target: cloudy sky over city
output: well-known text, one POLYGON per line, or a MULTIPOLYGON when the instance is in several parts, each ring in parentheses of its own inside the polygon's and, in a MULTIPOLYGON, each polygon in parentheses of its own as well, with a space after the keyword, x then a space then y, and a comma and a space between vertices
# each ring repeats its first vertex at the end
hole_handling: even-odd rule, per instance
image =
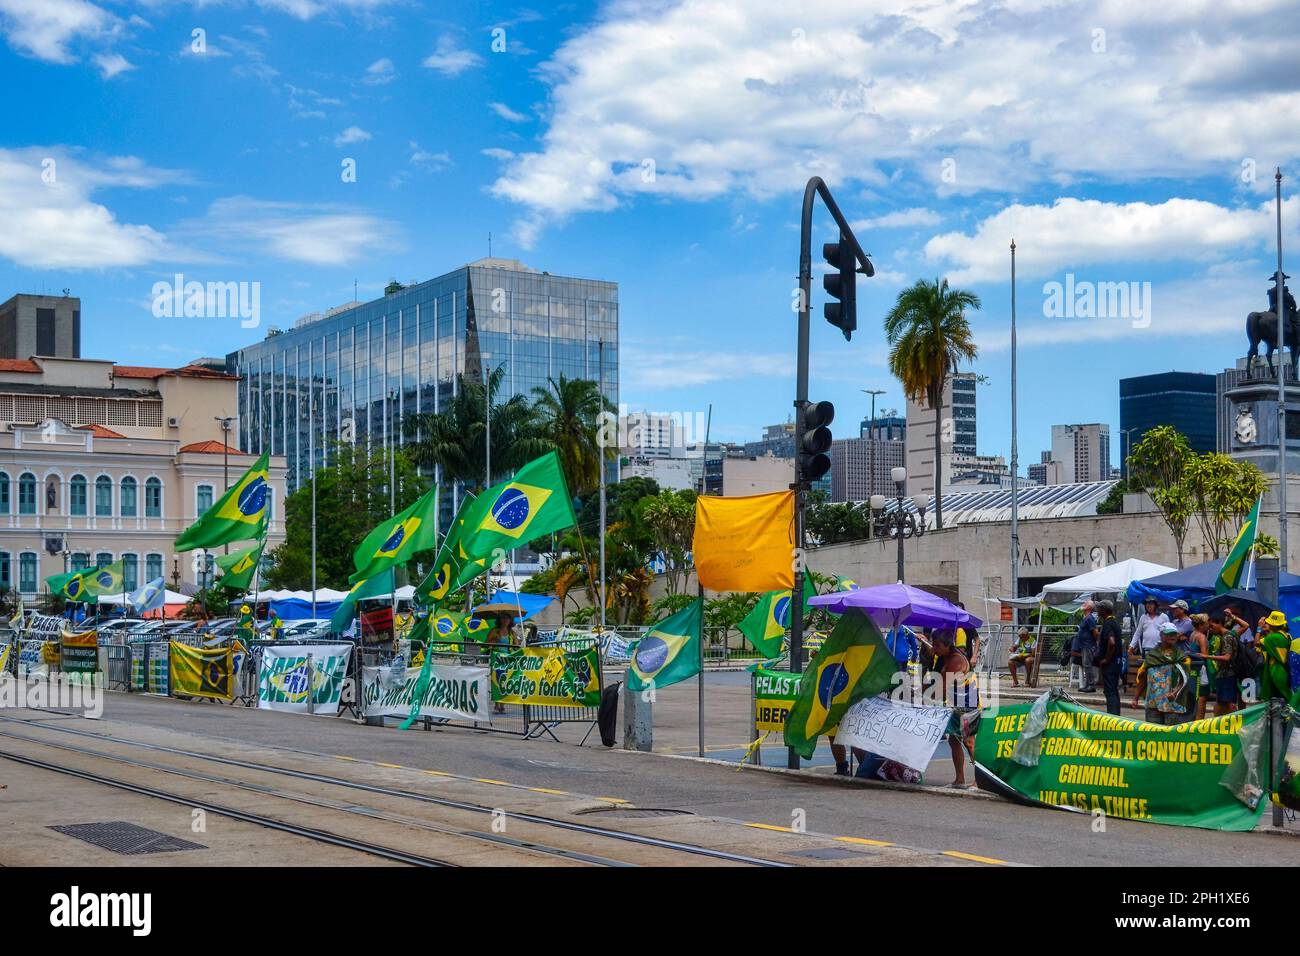
MULTIPOLYGON (((84 355, 161 366, 228 352, 265 334, 234 319, 159 320, 151 312, 151 288, 180 272, 188 279, 261 283, 261 325, 287 327, 300 315, 380 294, 388 279, 425 280, 492 252, 551 272, 618 281, 621 300, 621 399, 631 407, 694 413, 713 403, 715 436, 743 442, 791 412, 799 202, 809 175, 826 179, 878 270, 859 284, 859 330, 850 344, 820 319, 821 287, 815 284, 811 397, 837 403, 836 435, 849 436, 870 407, 860 388, 887 388, 878 408, 903 404, 888 371, 880 320, 904 285, 940 275, 979 294, 980 453, 1009 451, 1009 241, 1017 241, 1022 467, 1050 444, 1050 424, 1102 420, 1118 431, 1118 377, 1171 369, 1217 372, 1245 352, 1244 315, 1264 307, 1275 260, 1274 167, 1283 167, 1284 249, 1300 253, 1300 47, 1292 2, 1071 3, 1066 0, 955 3, 849 0, 817 6, 760 0, 535 5, 390 0, 145 0, 0 0, 6 116, 0 147, 0 287, 9 293, 70 290, 83 299, 84 355), (1126 283, 1134 314, 1054 314, 1052 284, 1126 283)), ((820 216, 815 241, 833 240, 829 216, 820 216)))

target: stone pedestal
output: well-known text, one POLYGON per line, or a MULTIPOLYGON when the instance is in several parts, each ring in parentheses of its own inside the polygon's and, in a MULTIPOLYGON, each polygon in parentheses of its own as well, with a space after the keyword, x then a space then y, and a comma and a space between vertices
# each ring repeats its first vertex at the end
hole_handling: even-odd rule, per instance
MULTIPOLYGON (((1278 403, 1278 386, 1276 374, 1270 375, 1267 366, 1255 368, 1253 375, 1241 379, 1237 384, 1223 392, 1223 397, 1231 404, 1232 414, 1228 424, 1229 444, 1227 451, 1234 458, 1252 463, 1267 475, 1278 475, 1279 468, 1278 403)), ((1300 385, 1296 382, 1293 370, 1288 368, 1286 378, 1286 472, 1291 475, 1300 474, 1300 385)))

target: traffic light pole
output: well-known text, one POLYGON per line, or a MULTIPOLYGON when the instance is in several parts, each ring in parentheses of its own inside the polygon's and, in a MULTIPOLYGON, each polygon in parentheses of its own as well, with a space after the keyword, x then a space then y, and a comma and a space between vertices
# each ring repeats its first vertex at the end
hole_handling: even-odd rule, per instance
MULTIPOLYGON (((793 673, 803 673, 803 597, 806 546, 805 533, 805 512, 809 483, 805 480, 802 467, 805 426, 805 410, 808 406, 811 273, 812 214, 815 198, 819 195, 839 227, 842 242, 847 242, 864 273, 870 277, 874 270, 821 177, 812 177, 807 183, 803 199, 800 236, 796 390, 795 407, 795 471, 793 488, 795 496, 794 532, 796 553, 792 556, 794 573, 791 607, 790 667, 793 673)), ((801 764, 798 754, 791 747, 788 751, 788 768, 797 770, 801 764)))

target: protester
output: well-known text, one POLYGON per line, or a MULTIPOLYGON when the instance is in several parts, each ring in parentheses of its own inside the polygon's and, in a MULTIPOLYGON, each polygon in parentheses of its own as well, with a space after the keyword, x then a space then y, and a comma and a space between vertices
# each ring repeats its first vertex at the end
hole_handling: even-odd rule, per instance
POLYGON ((1139 670, 1133 704, 1134 708, 1143 707, 1145 720, 1149 723, 1164 725, 1178 724, 1187 719, 1190 679, 1186 656, 1180 649, 1181 635, 1175 623, 1169 622, 1161 627, 1161 643, 1146 653, 1142 666, 1139 670))
POLYGON ((1013 686, 1018 687, 1017 666, 1023 666, 1025 670, 1026 682, 1029 683, 1032 656, 1036 647, 1036 640, 1029 628, 1021 627, 1018 633, 1017 639, 1011 650, 1008 665, 1013 682, 1013 686))
POLYGON ((1099 627, 1092 602, 1087 600, 1082 604, 1083 617, 1071 645, 1072 659, 1081 667, 1080 690, 1084 692, 1095 692, 1097 676, 1093 665, 1099 627))
POLYGON ((1169 617, 1170 623, 1174 624, 1182 639, 1184 646, 1184 651, 1190 651, 1190 645, 1188 640, 1193 632, 1194 626, 1189 614, 1189 606, 1185 600, 1178 599, 1170 607, 1169 617))
POLYGON ((1168 616, 1158 610, 1158 603, 1155 597, 1149 596, 1145 599, 1143 613, 1138 617, 1128 649, 1140 660, 1145 653, 1160 643, 1160 627, 1169 621, 1168 616))
POLYGON ((1197 720, 1204 718, 1210 690, 1210 680, 1207 660, 1210 653, 1208 627, 1208 615, 1201 613, 1189 616, 1194 626, 1189 640, 1191 661, 1190 666, 1192 679, 1190 693, 1195 696, 1195 708, 1197 720))
POLYGON ((938 671, 944 684, 945 705, 955 709, 946 736, 949 743, 956 777, 950 787, 965 790, 972 785, 965 780, 965 751, 969 751, 973 763, 976 731, 978 724, 978 700, 973 705, 969 697, 969 687, 963 675, 970 673, 970 665, 965 656, 956 650, 954 630, 946 629, 934 629, 928 638, 919 639, 929 669, 938 671))
MULTIPOLYGON (((980 646, 980 637, 976 628, 970 624, 966 624, 955 629, 955 647, 966 656, 972 671, 976 669, 980 646)), ((955 604, 960 609, 965 610, 964 604, 959 601, 955 604)))
POLYGON ((1256 645, 1264 660, 1259 675, 1259 699, 1264 702, 1274 697, 1290 698, 1290 677, 1287 659, 1292 641, 1287 628, 1287 620, 1285 614, 1279 610, 1273 610, 1263 622, 1267 627, 1267 633, 1262 633, 1256 645))
POLYGON ((1120 625, 1115 616, 1113 602, 1104 599, 1097 605, 1101 620, 1096 654, 1094 661, 1102 677, 1107 711, 1118 716, 1121 712, 1121 696, 1119 687, 1123 649, 1123 637, 1120 625))
POLYGON ((1214 691, 1216 700, 1215 715, 1221 715, 1237 710, 1239 697, 1235 664, 1241 637, 1232 622, 1243 622, 1226 612, 1210 616, 1209 629, 1213 642, 1210 657, 1215 666, 1214 691))
MULTIPOLYGON (((514 619, 510 613, 503 613, 497 617, 493 626, 484 639, 485 646, 484 650, 490 662, 493 649, 500 647, 508 648, 514 645, 515 637, 513 629, 514 619)), ((494 713, 500 714, 505 712, 504 706, 499 702, 494 702, 494 713)))

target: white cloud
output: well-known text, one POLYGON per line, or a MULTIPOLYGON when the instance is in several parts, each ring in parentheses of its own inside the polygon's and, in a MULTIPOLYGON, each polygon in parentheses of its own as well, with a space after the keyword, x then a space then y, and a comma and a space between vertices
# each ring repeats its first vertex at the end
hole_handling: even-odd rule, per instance
POLYGON ((388 4, 392 0, 257 0, 259 6, 270 9, 278 10, 303 21, 309 20, 320 14, 334 10, 345 10, 361 15, 371 15, 375 10, 388 4))
MULTIPOLYGON (((951 270, 947 275, 954 284, 1006 279, 1009 274, 1009 242, 1017 239, 1017 273, 1026 278, 1046 276, 1103 263, 1194 261, 1212 259, 1244 250, 1260 251, 1274 241, 1272 203, 1233 209, 1202 200, 1177 198, 1156 204, 1141 202, 1122 203, 1063 198, 1050 205, 1012 205, 978 223, 973 233, 951 232, 932 237, 923 248, 926 258, 951 270)), ((1283 220, 1294 223, 1300 200, 1289 198, 1283 220)))
POLYGON ((785 0, 684 0, 651 4, 615 3, 590 27, 565 42, 542 69, 550 84, 549 122, 538 149, 516 156, 493 185, 494 194, 526 207, 520 229, 528 233, 579 212, 610 210, 645 194, 695 200, 740 193, 760 199, 794 190, 814 173, 832 182, 884 183, 898 173, 940 195, 986 191, 1014 193, 1036 184, 1102 180, 1138 184, 1159 177, 1234 176, 1244 157, 1300 157, 1300 70, 1300 36, 1269 25, 1292 5, 1285 0, 1216 4, 1203 0, 1159 6, 1115 0, 1013 0, 1007 3, 916 0, 853 0, 792 10, 785 0), (1093 28, 1106 28, 1106 51, 1093 52, 1093 28), (657 165, 649 183, 639 173, 646 157, 657 165))
POLYGON ((199 236, 220 236, 224 242, 240 249, 245 258, 251 252, 315 266, 336 266, 348 264, 373 253, 393 250, 397 245, 397 229, 393 224, 370 214, 346 208, 260 200, 244 195, 215 200, 204 220, 186 224, 186 231, 199 236))
POLYGON ((157 261, 172 253, 167 238, 149 225, 120 222, 108 207, 91 199, 97 191, 110 187, 138 189, 185 181, 184 173, 151 167, 131 156, 95 160, 65 149, 34 147, 20 150, 0 150, 0 220, 7 224, 0 232, 0 255, 24 267, 35 269, 77 269, 128 267, 157 261))
POLYGON ((515 111, 505 104, 498 102, 493 102, 488 105, 498 116, 510 122, 518 123, 526 121, 529 117, 515 111))
POLYGON ((354 125, 344 130, 334 137, 333 143, 337 147, 370 140, 372 136, 370 133, 359 127, 354 125))
POLYGON ((467 70, 482 64, 483 58, 477 53, 459 47, 454 38, 447 34, 443 34, 437 40, 435 52, 424 59, 421 64, 448 77, 454 77, 467 70))
POLYGON ((413 165, 422 166, 435 172, 446 168, 452 164, 449 154, 445 151, 434 153, 425 150, 414 141, 408 143, 411 154, 408 161, 413 165))
POLYGON ((620 368, 624 386, 631 388, 660 389, 704 385, 722 381, 768 377, 788 377, 792 375, 791 355, 779 353, 739 352, 729 348, 692 350, 641 343, 623 342, 620 352, 620 368))
POLYGON ((917 226, 931 226, 939 223, 942 219, 937 212, 924 208, 911 208, 889 212, 880 216, 850 223, 856 234, 860 230, 899 228, 917 226))
POLYGON ((390 58, 384 57, 371 64, 367 69, 363 82, 370 85, 383 85, 393 81, 396 77, 395 66, 390 58))
POLYGON ((498 147, 485 148, 480 151, 482 155, 502 161, 512 159, 516 154, 512 151, 498 147))
POLYGON ((124 72, 135 69, 135 65, 128 61, 122 55, 114 53, 102 54, 94 54, 93 61, 100 70, 102 75, 106 79, 110 79, 124 72))
POLYGON ((78 38, 102 38, 110 32, 116 19, 104 9, 84 0, 0 0, 0 19, 11 46, 40 59, 56 63, 71 63, 76 59, 67 47, 78 38))

